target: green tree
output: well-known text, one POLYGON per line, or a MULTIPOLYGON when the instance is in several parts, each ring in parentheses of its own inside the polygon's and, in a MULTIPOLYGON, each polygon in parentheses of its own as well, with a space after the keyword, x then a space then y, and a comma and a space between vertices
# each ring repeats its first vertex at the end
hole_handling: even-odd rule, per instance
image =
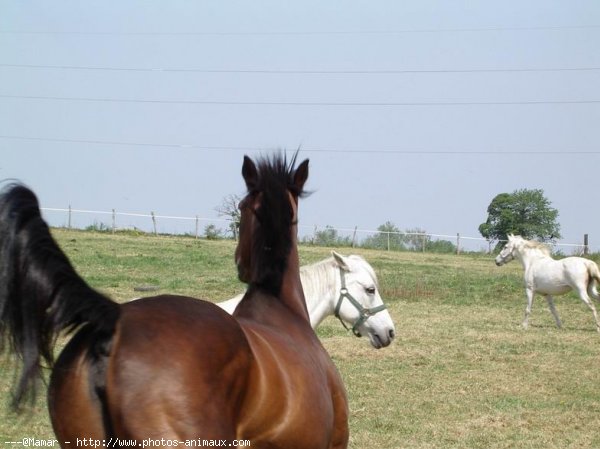
POLYGON ((323 246, 350 246, 351 242, 349 237, 343 237, 339 236, 338 231, 331 226, 327 225, 325 229, 315 232, 313 239, 310 239, 314 245, 323 246))
POLYGON ((364 239, 362 246, 367 248, 380 249, 401 250, 405 249, 404 240, 404 235, 397 226, 388 221, 378 227, 378 233, 364 239))
POLYGON ((206 238, 210 240, 217 240, 223 238, 222 231, 219 227, 218 229, 214 224, 207 224, 204 230, 206 238))
MULTIPOLYGON (((542 189, 522 189, 509 193, 502 193, 494 197, 487 210, 488 214, 487 220, 479 226, 479 231, 483 237, 492 242, 506 240, 509 233, 520 235, 527 239, 537 239, 545 242, 560 238, 560 226, 557 221, 558 211, 551 207, 551 202, 545 197, 542 189)), ((498 242, 497 247, 501 246, 502 242, 498 242)))
POLYGON ((426 229, 418 228, 407 229, 405 230, 404 243, 407 250, 412 251, 422 251, 440 253, 456 253, 456 245, 449 241, 443 240, 433 240, 431 236, 427 234, 426 229))
POLYGON ((423 251, 423 246, 427 247, 431 240, 431 236, 428 236, 426 230, 419 228, 413 228, 411 229, 406 229, 403 239, 406 249, 413 251, 423 251))
POLYGON ((426 245, 426 250, 427 252, 451 254, 456 253, 456 245, 449 241, 445 240, 429 240, 426 245))

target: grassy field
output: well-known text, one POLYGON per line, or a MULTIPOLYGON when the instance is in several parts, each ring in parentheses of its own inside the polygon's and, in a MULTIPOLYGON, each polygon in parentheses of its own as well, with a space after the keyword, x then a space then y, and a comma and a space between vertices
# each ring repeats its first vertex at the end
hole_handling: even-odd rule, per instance
MULTIPOLYGON (((441 255, 355 250, 374 266, 380 279, 381 293, 396 324, 397 338, 390 347, 378 351, 371 348, 366 338, 357 339, 331 317, 317 331, 344 378, 350 401, 351 449, 409 448, 600 448, 600 336, 596 333, 591 314, 573 294, 557 299, 557 306, 565 327, 558 330, 543 300, 537 297, 528 332, 519 327, 525 304, 520 267, 515 263, 498 269, 489 255, 441 255)), ((83 277, 96 288, 122 302, 140 295, 134 288, 153 284, 163 292, 190 295, 216 301, 228 298, 244 289, 236 278, 233 260, 234 242, 55 230, 55 236, 83 277)), ((17 441, 24 437, 53 438, 43 393, 30 414, 16 416, 5 409, 0 412, 0 447, 12 447, 4 441, 17 441)), ((15 370, 7 357, 0 359, 0 396, 6 402, 15 370)), ((303 265, 326 257, 331 249, 301 246, 300 255, 303 265)))

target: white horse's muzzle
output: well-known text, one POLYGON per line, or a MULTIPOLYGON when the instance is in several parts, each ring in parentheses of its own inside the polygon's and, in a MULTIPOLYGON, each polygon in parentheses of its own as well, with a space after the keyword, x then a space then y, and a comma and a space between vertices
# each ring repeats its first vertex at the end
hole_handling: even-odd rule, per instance
POLYGON ((504 256, 502 252, 495 258, 495 262, 497 266, 501 266, 513 260, 514 258, 512 252, 507 253, 509 254, 504 254, 504 256))

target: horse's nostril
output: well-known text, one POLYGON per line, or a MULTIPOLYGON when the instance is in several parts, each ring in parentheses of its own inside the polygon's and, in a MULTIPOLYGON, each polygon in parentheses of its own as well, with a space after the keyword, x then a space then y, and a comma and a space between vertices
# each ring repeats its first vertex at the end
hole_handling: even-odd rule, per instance
POLYGON ((395 337, 395 333, 393 329, 390 329, 389 331, 389 335, 390 339, 394 339, 395 337))

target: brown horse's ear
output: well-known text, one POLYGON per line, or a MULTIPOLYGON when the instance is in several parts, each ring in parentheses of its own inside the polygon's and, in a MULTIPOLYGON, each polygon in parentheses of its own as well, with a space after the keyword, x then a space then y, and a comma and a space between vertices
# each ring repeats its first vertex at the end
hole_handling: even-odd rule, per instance
POLYGON ((308 170, 309 160, 307 159, 301 163, 295 171, 293 179, 294 185, 297 189, 298 193, 303 191, 303 187, 308 177, 308 170))
POLYGON ((258 182, 258 174, 256 166, 252 160, 248 156, 244 156, 244 160, 242 170, 242 175, 245 181, 248 190, 250 191, 255 190, 258 182))

